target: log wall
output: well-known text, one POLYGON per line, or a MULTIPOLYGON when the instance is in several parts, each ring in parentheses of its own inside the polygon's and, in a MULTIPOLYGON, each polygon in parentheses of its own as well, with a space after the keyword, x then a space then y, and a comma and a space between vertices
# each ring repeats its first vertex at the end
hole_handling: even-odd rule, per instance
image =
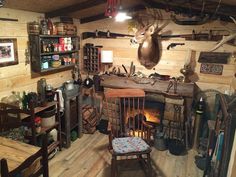
POLYGON ((16 38, 17 40, 18 56, 19 64, 5 67, 0 67, 0 99, 5 96, 10 94, 13 91, 36 91, 37 87, 37 81, 42 77, 46 78, 48 84, 50 84, 54 87, 57 87, 67 80, 71 78, 71 74, 70 70, 40 77, 32 78, 31 73, 30 64, 25 64, 26 59, 25 52, 28 48, 28 44, 27 23, 29 22, 38 21, 40 16, 41 17, 44 15, 42 14, 24 11, 9 9, 5 8, 1 8, 0 13, 0 18, 9 18, 18 19, 18 22, 0 21, 0 38, 16 38))
MULTIPOLYGON (((197 62, 199 55, 201 51, 208 51, 216 45, 216 42, 206 41, 186 41, 182 38, 174 38, 167 40, 161 41, 162 49, 162 53, 160 62, 151 70, 149 70, 140 65, 139 61, 137 59, 137 55, 138 45, 130 45, 130 38, 109 39, 105 39, 98 38, 94 39, 87 39, 82 41, 82 46, 86 43, 93 43, 96 45, 102 45, 104 49, 113 50, 114 55, 114 59, 113 66, 119 66, 120 68, 123 63, 126 67, 130 66, 132 60, 136 66, 136 71, 140 71, 148 75, 151 73, 156 72, 160 74, 167 74, 173 76, 181 76, 180 69, 184 66, 189 49, 196 51, 194 52, 195 70, 195 74, 193 79, 202 90, 211 89, 216 89, 222 92, 227 92, 234 93, 236 88, 236 83, 234 75, 236 70, 235 63, 235 57, 231 57, 229 63, 224 66, 223 74, 219 76, 210 74, 204 74, 200 73, 200 63, 197 62), (167 46, 173 42, 183 42, 186 44, 183 46, 177 46, 173 49, 167 50, 167 46)), ((193 29, 197 32, 207 32, 207 30, 226 30, 230 28, 236 30, 236 25, 232 23, 225 23, 218 21, 216 21, 202 25, 194 26, 183 26, 175 24, 171 21, 168 14, 162 14, 165 18, 163 23, 168 22, 168 24, 162 32, 163 34, 166 32, 173 34, 191 34, 193 29)), ((128 31, 128 23, 116 23, 111 19, 107 19, 80 25, 80 32, 89 31, 93 31, 97 30, 104 31, 110 30, 112 32, 127 34, 131 34, 133 33, 128 31)), ((231 46, 226 44, 221 47, 216 51, 220 52, 236 52, 236 47, 231 46)))

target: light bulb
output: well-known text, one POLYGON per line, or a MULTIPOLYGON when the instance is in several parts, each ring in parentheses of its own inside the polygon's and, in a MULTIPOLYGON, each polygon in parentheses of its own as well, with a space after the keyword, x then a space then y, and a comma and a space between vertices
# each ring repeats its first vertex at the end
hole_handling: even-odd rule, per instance
POLYGON ((127 15, 126 12, 118 12, 115 18, 116 21, 118 22, 122 22, 129 19, 132 19, 132 17, 127 15))

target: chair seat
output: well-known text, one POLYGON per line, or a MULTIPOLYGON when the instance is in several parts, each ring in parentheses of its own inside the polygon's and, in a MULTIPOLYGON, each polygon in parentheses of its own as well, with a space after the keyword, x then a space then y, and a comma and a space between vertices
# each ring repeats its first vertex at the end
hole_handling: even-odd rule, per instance
POLYGON ((112 140, 112 147, 115 153, 120 154, 130 153, 135 152, 142 152, 150 149, 150 147, 144 140, 139 137, 123 137, 121 138, 116 138, 112 140))

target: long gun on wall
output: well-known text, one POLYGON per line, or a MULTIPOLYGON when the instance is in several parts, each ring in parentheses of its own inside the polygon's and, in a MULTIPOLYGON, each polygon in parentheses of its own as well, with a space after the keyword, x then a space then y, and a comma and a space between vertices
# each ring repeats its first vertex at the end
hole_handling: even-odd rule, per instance
MULTIPOLYGON (((214 34, 213 35, 213 31, 210 30, 209 33, 197 33, 193 30, 192 34, 177 34, 171 35, 173 34, 167 35, 159 35, 160 39, 164 39, 162 40, 173 38, 184 38, 185 40, 202 41, 218 41, 222 40, 223 36, 225 36, 226 35, 214 34)), ((105 32, 96 30, 95 32, 83 32, 82 35, 82 39, 84 40, 90 38, 120 38, 124 37, 133 38, 134 36, 135 35, 117 33, 113 33, 109 31, 105 32)))
POLYGON ((112 33, 109 31, 105 32, 101 31, 97 31, 97 30, 94 32, 83 32, 82 34, 82 38, 83 40, 89 38, 110 38, 125 37, 134 37, 134 35, 124 34, 116 33, 112 33))

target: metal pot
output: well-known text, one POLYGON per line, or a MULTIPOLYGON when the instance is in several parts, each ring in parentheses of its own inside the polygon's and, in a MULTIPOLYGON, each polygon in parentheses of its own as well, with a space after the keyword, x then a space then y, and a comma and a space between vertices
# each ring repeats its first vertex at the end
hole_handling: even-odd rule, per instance
POLYGON ((163 151, 167 149, 166 142, 164 135, 165 134, 161 132, 157 132, 154 140, 154 147, 158 150, 163 151))

